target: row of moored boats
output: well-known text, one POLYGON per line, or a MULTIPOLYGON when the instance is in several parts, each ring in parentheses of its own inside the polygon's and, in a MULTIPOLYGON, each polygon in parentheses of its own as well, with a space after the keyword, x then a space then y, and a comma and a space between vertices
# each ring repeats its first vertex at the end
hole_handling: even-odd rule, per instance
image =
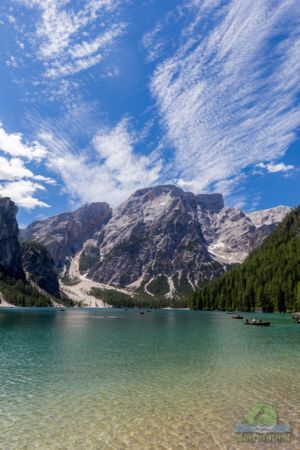
MULTIPOLYGON (((246 319, 244 323, 245 325, 264 326, 270 326, 270 321, 267 321, 267 320, 252 318, 254 319, 248 320, 250 319, 246 319)), ((300 313, 295 313, 292 317, 295 323, 296 323, 300 324, 300 313)), ((231 318, 234 319, 244 319, 244 317, 242 315, 238 314, 234 314, 230 312, 227 314, 233 314, 231 318)))

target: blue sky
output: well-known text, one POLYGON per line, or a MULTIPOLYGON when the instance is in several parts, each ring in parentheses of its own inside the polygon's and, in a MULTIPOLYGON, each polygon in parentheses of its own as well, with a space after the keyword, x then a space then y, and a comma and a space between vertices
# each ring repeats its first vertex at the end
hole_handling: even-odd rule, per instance
POLYGON ((300 8, 297 0, 5 0, 0 4, 0 195, 10 195, 20 207, 19 219, 22 224, 63 211, 73 209, 85 202, 106 201, 115 207, 137 189, 155 184, 172 183, 194 192, 223 192, 227 205, 241 207, 247 210, 267 208, 280 204, 294 206, 300 203, 299 104, 300 69, 300 8))

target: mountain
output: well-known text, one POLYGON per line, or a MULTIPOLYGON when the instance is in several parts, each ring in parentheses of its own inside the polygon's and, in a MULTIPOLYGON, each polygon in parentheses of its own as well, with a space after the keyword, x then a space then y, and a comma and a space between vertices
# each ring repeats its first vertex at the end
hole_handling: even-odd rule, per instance
POLYGON ((17 209, 16 205, 8 198, 2 197, 0 200, 0 273, 13 277, 25 279, 25 275, 22 268, 22 259, 21 250, 18 238, 19 229, 18 228, 18 224, 16 219, 17 209))
POLYGON ((210 278, 216 273, 223 270, 222 265, 214 260, 209 253, 198 217, 198 210, 204 209, 216 213, 223 207, 223 197, 217 194, 200 196, 185 192, 174 186, 158 186, 137 191, 124 203, 114 211, 111 219, 99 235, 95 246, 99 248, 100 257, 90 270, 87 276, 100 283, 131 287, 152 295, 160 293, 171 297, 177 292, 185 293, 190 291, 205 279, 210 278))
POLYGON ((41 289, 59 299, 61 297, 58 278, 55 268, 54 260, 53 260, 48 251, 44 246, 37 242, 31 241, 23 241, 21 245, 22 253, 22 263, 23 269, 28 276, 29 279, 41 289))
POLYGON ((196 195, 171 185, 143 189, 136 192, 124 203, 114 211, 111 219, 99 234, 95 247, 99 249, 99 260, 88 272, 87 276, 101 283, 130 287, 154 295, 159 293, 170 297, 190 292, 207 280, 226 270, 230 264, 242 262, 246 257, 271 231, 276 223, 280 222, 289 209, 285 207, 275 208, 269 211, 262 211, 255 216, 255 221, 248 215, 237 209, 224 207, 223 197, 219 194, 196 195))
MULTIPOLYGON (((287 215, 283 221, 264 241, 261 246, 248 257, 243 264, 235 268, 223 276, 208 283, 194 294, 189 305, 195 309, 218 309, 251 310, 260 309, 264 311, 272 311, 277 310, 281 312, 296 310, 300 310, 300 206, 287 215)), ((259 215, 253 213, 256 220, 265 225, 268 221, 267 217, 272 217, 272 213, 259 215)))
MULTIPOLYGON (((107 204, 99 203, 88 205, 72 213, 62 214, 33 224, 23 231, 23 237, 35 239, 47 247, 58 266, 65 265, 67 277, 94 281, 93 288, 98 284, 125 289, 152 297, 159 295, 171 300, 189 294, 208 280, 225 271, 233 264, 242 262, 254 248, 261 244, 290 209, 286 207, 279 207, 247 214, 238 209, 225 207, 221 194, 202 194, 196 195, 172 185, 164 185, 138 190, 129 199, 112 211, 107 204), (92 225, 89 218, 92 209, 94 219, 92 225), (71 256, 70 263, 65 261, 71 256)), ((76 289, 79 294, 80 285, 76 289)))
POLYGON ((0 198, 0 303, 4 305, 8 303, 23 306, 51 306, 53 302, 52 296, 60 299, 60 293, 57 275, 54 269, 54 263, 47 250, 41 244, 33 243, 25 243, 21 246, 19 242, 19 231, 16 218, 17 208, 15 204, 8 198, 0 198))
POLYGON ((64 267, 67 258, 74 256, 82 247, 83 243, 94 236, 95 232, 100 231, 102 226, 107 223, 111 216, 112 211, 107 203, 91 203, 82 207, 75 211, 59 214, 41 221, 34 222, 25 229, 21 231, 21 239, 26 240, 34 240, 44 245, 48 250, 54 260, 57 267, 64 267))
POLYGON ((217 213, 212 213, 205 210, 199 213, 199 217, 202 227, 204 236, 208 245, 208 249, 217 261, 227 264, 234 264, 243 262, 252 250, 260 245, 263 241, 276 227, 290 210, 290 208, 285 206, 280 206, 270 209, 247 213, 235 208, 224 208, 217 213))

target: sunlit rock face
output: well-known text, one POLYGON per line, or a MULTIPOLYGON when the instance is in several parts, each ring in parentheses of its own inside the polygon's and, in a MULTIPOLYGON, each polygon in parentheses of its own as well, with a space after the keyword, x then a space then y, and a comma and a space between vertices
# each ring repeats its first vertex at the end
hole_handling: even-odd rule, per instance
MULTIPOLYGON (((199 283, 211 277, 216 273, 223 270, 222 265, 215 261, 209 253, 198 217, 198 208, 203 209, 203 200, 194 194, 185 192, 174 186, 159 186, 137 191, 124 203, 114 211, 112 217, 99 236, 100 260, 89 272, 89 276, 100 282, 143 289, 147 292, 156 292, 157 284, 162 284, 165 295, 176 290, 193 290, 199 283)), ((216 198, 213 194, 211 208, 217 211, 222 204, 216 205, 216 198)), ((209 196, 205 197, 205 208, 209 207, 209 196)))
POLYGON ((191 292, 205 281, 227 270, 230 265, 242 262, 253 249, 257 247, 291 209, 282 206, 268 210, 246 213, 239 209, 225 207, 222 194, 192 194, 172 185, 163 185, 137 190, 128 200, 112 211, 107 204, 101 203, 87 205, 73 213, 62 214, 30 225, 22 235, 32 237, 45 245, 58 265, 64 265, 67 256, 72 256, 80 251, 79 266, 81 273, 97 282, 134 289, 149 295, 180 296, 191 292))
POLYGON ((291 209, 285 206, 279 206, 271 209, 249 213, 245 213, 237 208, 223 208, 216 214, 206 214, 198 219, 202 222, 203 233, 204 232, 210 253, 219 261, 228 264, 242 263, 252 250, 259 246, 262 242, 284 218, 291 209))
POLYGON ((208 279, 227 269, 229 265, 241 262, 245 259, 252 249, 259 245, 262 241, 282 219, 290 208, 282 207, 271 209, 266 220, 264 212, 255 216, 255 220, 242 211, 234 208, 225 208, 222 195, 218 194, 195 195, 173 186, 158 186, 137 191, 125 202, 114 211, 111 219, 103 229, 98 238, 100 254, 99 262, 92 267, 88 276, 99 282, 130 287, 154 294, 161 289, 165 295, 172 295, 176 292, 184 293, 191 291, 208 279))
POLYGON ((24 278, 24 273, 22 267, 22 262, 21 251, 18 239, 18 235, 19 231, 17 221, 16 219, 17 209, 16 205, 8 198, 0 198, 0 272, 12 277, 19 278, 24 278))
POLYGON ((72 257, 81 249, 85 241, 93 237, 95 233, 100 231, 103 226, 107 223, 111 216, 112 211, 108 203, 95 203, 87 204, 75 211, 61 214, 48 218, 44 220, 35 222, 28 226, 21 234, 22 239, 32 239, 38 241, 46 247, 54 260, 57 266, 64 266, 67 257, 72 257))

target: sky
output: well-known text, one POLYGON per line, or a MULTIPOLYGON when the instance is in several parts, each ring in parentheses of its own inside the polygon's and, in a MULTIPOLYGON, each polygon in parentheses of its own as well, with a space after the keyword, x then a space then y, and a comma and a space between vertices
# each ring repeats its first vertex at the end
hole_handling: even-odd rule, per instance
POLYGON ((226 205, 251 210, 268 208, 281 204, 295 206, 300 203, 300 95, 300 0, 1 0, 0 9, 0 196, 10 196, 18 205, 20 226, 57 213, 74 209, 87 202, 105 201, 115 208, 137 189, 160 184, 173 184, 193 192, 222 192, 226 205))

